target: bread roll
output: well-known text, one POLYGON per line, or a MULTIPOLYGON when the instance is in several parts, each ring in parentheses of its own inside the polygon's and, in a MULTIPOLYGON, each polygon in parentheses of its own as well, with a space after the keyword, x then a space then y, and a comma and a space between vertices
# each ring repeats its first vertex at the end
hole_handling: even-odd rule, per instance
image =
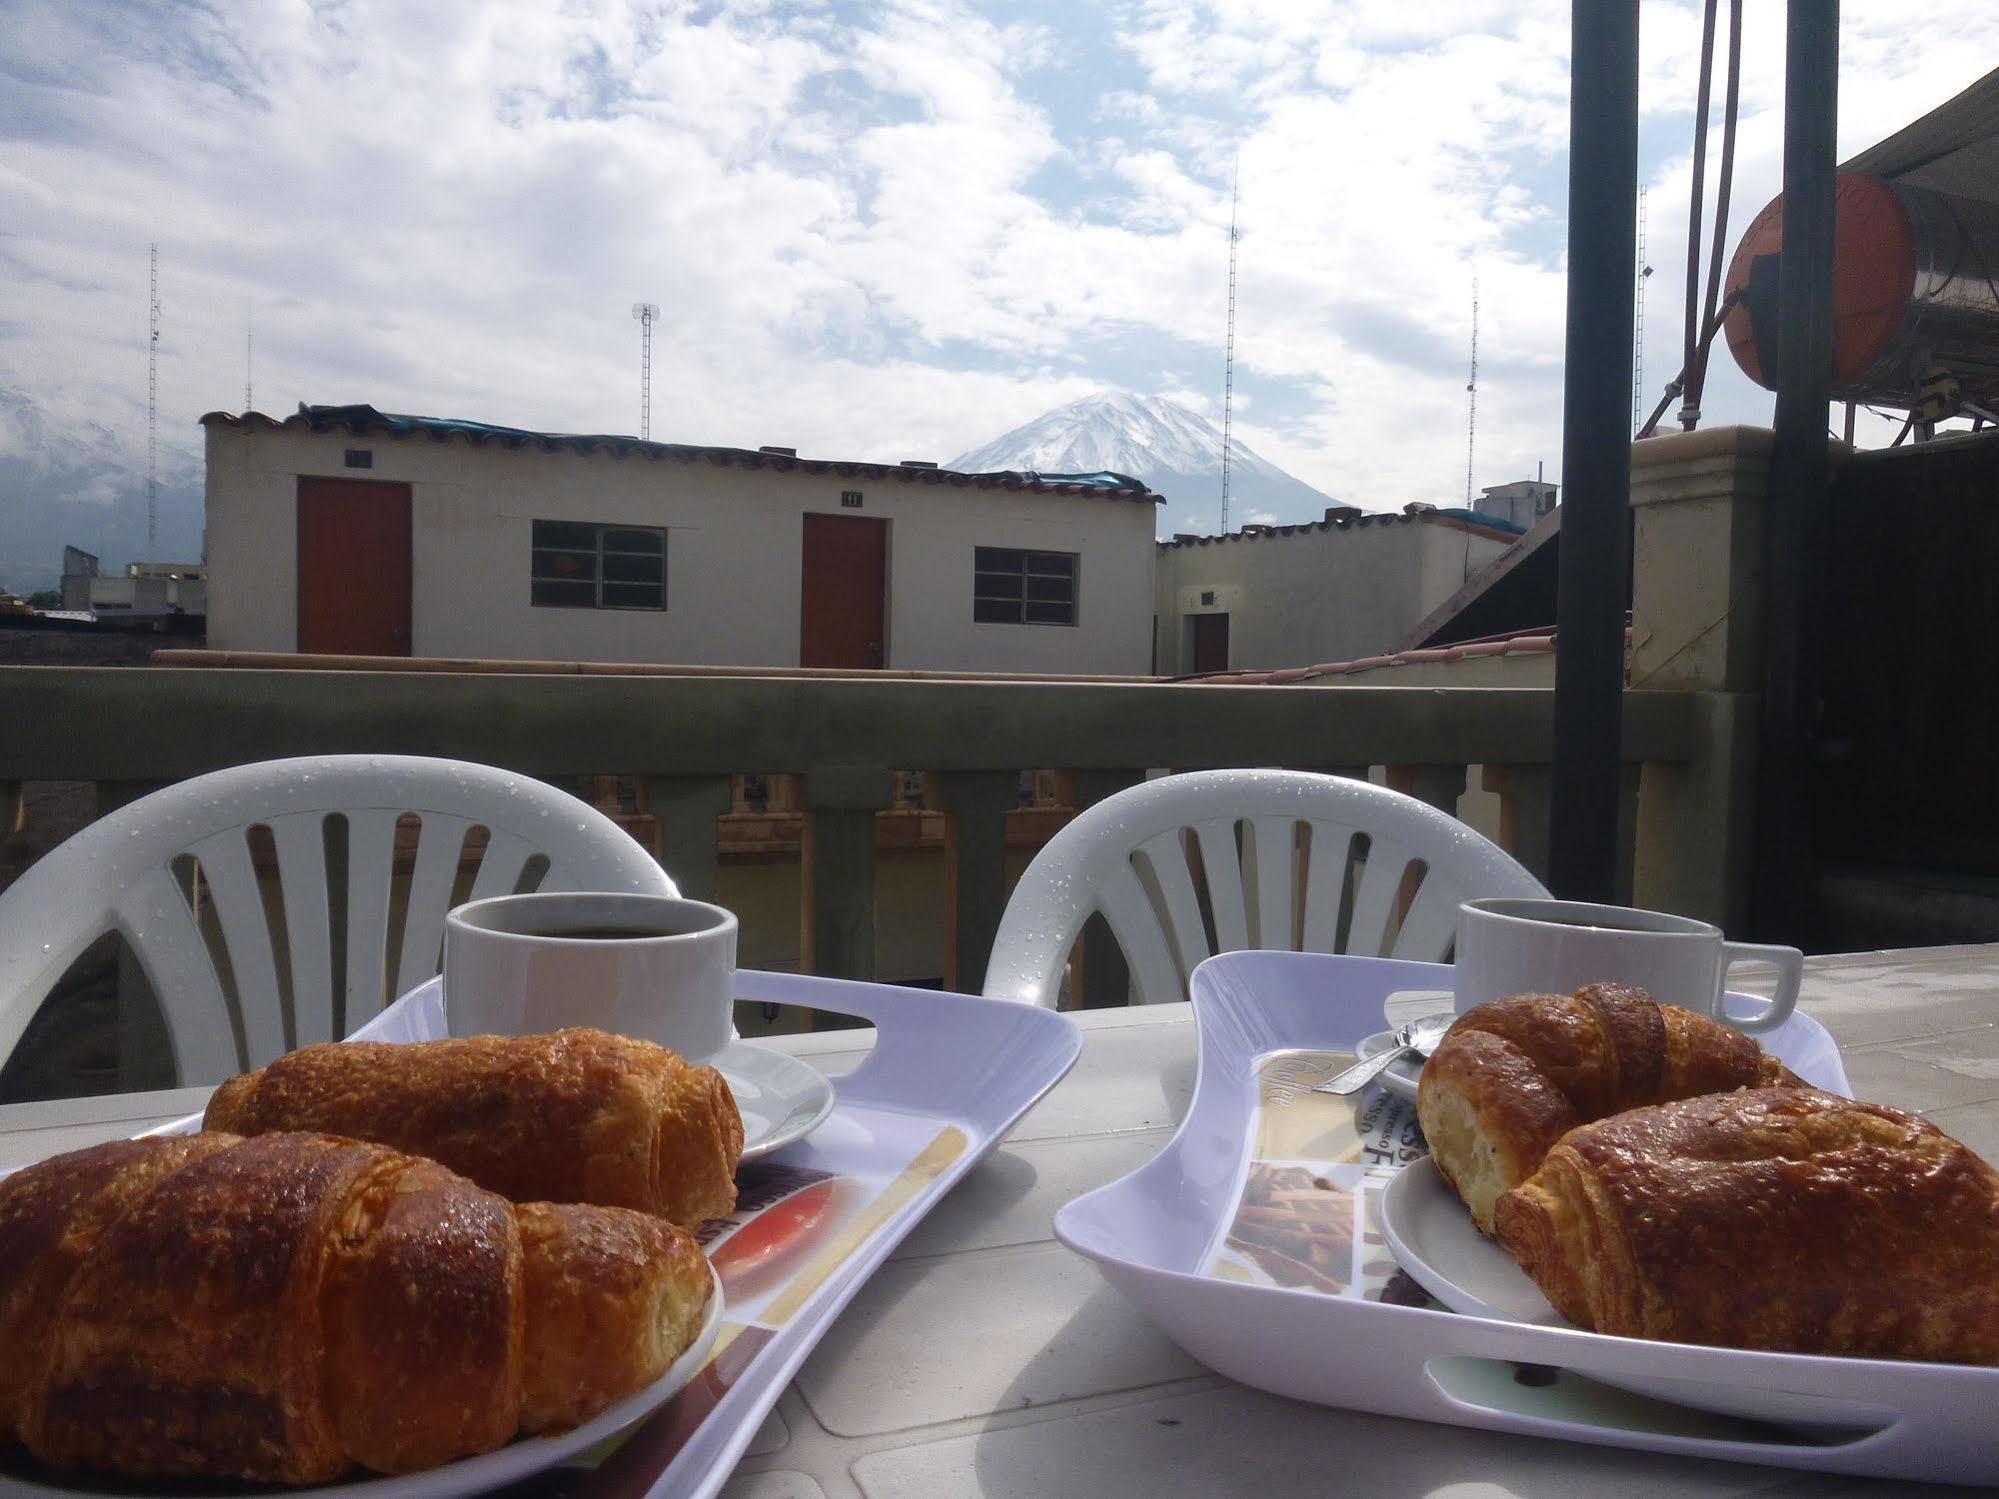
POLYGON ((235 1477, 264 1482, 328 1482, 358 1465, 389 1473, 417 1470, 497 1447, 517 1433, 577 1423, 660 1375, 697 1330, 713 1286, 704 1258, 685 1233, 657 1218, 614 1208, 513 1206, 439 1166, 384 1147, 326 1136, 276 1133, 248 1140, 214 1133, 119 1142, 47 1160, 0 1182, 0 1284, 13 1292, 0 1299, 0 1340, 16 1391, 0 1430, 45 1462, 143 1476, 235 1477), (592 1378, 579 1378, 581 1336, 591 1340, 592 1378))
POLYGON ((63 1156, 60 1170, 51 1162, 14 1173, 0 1184, 0 1439, 19 1431, 20 1403, 50 1342, 50 1332, 69 1282, 102 1228, 145 1195, 162 1177, 233 1142, 233 1136, 206 1134, 135 1140, 118 1140, 63 1156))
POLYGON ((403 1044, 353 1042, 310 1045, 223 1084, 210 1099, 203 1127, 248 1135, 274 1131, 320 1131, 377 1142, 432 1159, 515 1202, 573 1202, 641 1209, 689 1228, 729 1212, 735 1204, 734 1174, 744 1139, 740 1115, 722 1074, 646 1041, 580 1028, 527 1037, 479 1036, 403 1044))
POLYGON ((1645 1107, 1575 1129, 1553 1148, 1532 1179, 1498 1198, 1496 1236, 1569 1320, 1608 1334, 1769 1350, 1999 1364, 1999 1173, 1927 1120, 1799 1086, 1748 1090, 1645 1107))
POLYGON ((690 1345, 703 1323, 711 1280, 705 1256, 689 1234, 651 1215, 570 1204, 531 1203, 516 1208, 523 1249, 526 1318, 521 1425, 528 1433, 570 1428, 651 1381, 690 1345))
POLYGON ((1693 1012, 1655 1002, 1639 988, 1597 983, 1570 995, 1519 995, 1478 1006, 1456 1020, 1421 1073, 1418 1089, 1418 1120, 1438 1168, 1464 1199, 1480 1231, 1491 1234, 1493 1205, 1501 1193, 1530 1177, 1554 1143, 1577 1125, 1638 1106, 1752 1086, 1791 1084, 1799 1081, 1744 1033, 1693 1012))

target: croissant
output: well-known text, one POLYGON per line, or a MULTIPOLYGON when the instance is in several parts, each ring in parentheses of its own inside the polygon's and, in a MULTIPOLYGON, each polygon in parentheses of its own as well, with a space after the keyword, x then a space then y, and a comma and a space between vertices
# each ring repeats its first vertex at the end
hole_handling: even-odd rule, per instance
POLYGON ((642 1040, 581 1028, 525 1037, 487 1035, 402 1044, 348 1042, 307 1046, 226 1082, 211 1096, 203 1127, 247 1135, 276 1131, 319 1131, 368 1140, 425 1156, 516 1202, 576 1202, 640 1209, 689 1228, 728 1213, 735 1204, 734 1174, 743 1143, 742 1120, 725 1079, 712 1067, 692 1065, 670 1050, 642 1040))
POLYGON ((1999 1356, 1999 1174, 1963 1145, 1918 1116, 1801 1087, 1755 1089, 1638 1109, 1573 1130, 1551 1151, 1532 1179, 1498 1198, 1496 1234, 1560 1312, 1578 1324, 1609 1334, 1760 1349, 1992 1364, 1999 1356))
POLYGON ((0 1438, 20 1440, 42 1462, 137 1475, 227 1477, 286 1483, 328 1482, 357 1465, 387 1473, 410 1472, 497 1447, 516 1435, 572 1426, 659 1376, 697 1334, 713 1285, 704 1257, 689 1235, 658 1218, 621 1209, 510 1203, 433 1163, 386 1148, 322 1135, 275 1133, 248 1140, 220 1133, 114 1142, 46 1160, 0 1182, 0 1438))
POLYGON ((1418 1120, 1439 1170, 1464 1198, 1479 1229, 1490 1235, 1494 1203, 1500 1194, 1530 1177, 1554 1143, 1574 1127, 1633 1107, 1745 1087, 1798 1083, 1796 1078, 1743 1033, 1692 1011, 1656 1003, 1640 988, 1606 983, 1581 988, 1572 995, 1519 995, 1478 1006, 1457 1019, 1423 1069, 1418 1086, 1418 1120))

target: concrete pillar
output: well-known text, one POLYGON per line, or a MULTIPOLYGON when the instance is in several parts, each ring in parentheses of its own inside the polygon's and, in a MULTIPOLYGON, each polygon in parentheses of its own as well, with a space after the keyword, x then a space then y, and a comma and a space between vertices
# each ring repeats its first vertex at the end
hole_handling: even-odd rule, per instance
POLYGON ((651 807, 660 829, 660 861, 685 897, 714 902, 719 882, 718 818, 733 808, 732 776, 720 774, 707 776, 655 775, 647 777, 651 807))
POLYGON ((1007 896, 1006 863, 1006 817, 1018 801, 1019 775, 1018 771, 968 771, 930 774, 924 783, 931 804, 946 813, 946 850, 947 904, 952 914, 945 975, 952 988, 962 993, 978 994, 982 989, 993 941, 1007 896))
POLYGON ((807 905, 805 929, 811 945, 802 968, 817 975, 869 980, 875 976, 875 893, 876 813, 890 805, 892 773, 885 767, 812 767, 806 774, 805 802, 808 813, 802 853, 804 898, 807 905))
POLYGON ((1774 435, 1761 428, 1718 427, 1636 443, 1632 457, 1633 597, 1630 687, 1700 693, 1695 750, 1686 765, 1647 763, 1640 783, 1632 864, 1632 902, 1706 919, 1739 933, 1746 914, 1753 802, 1756 696, 1763 686, 1761 541, 1774 435))
POLYGON ((1462 764, 1410 764, 1385 767, 1386 785, 1391 789, 1410 795, 1452 816, 1457 816, 1458 803, 1467 787, 1467 767, 1462 764))
POLYGON ((1635 443, 1632 456, 1633 590, 1629 686, 1634 689, 1757 691, 1761 686, 1760 617, 1760 543, 1773 437, 1769 430, 1737 426, 1713 428, 1635 443))
POLYGON ((1482 769, 1483 789, 1500 797, 1500 844, 1521 864, 1546 884, 1549 858, 1549 815, 1552 769, 1548 764, 1485 765, 1482 769))

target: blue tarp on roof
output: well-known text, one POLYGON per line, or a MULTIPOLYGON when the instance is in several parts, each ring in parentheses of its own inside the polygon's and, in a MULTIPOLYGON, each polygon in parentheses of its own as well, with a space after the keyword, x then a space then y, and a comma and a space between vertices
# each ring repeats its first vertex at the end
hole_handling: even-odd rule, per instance
POLYGON ((609 434, 564 434, 541 432, 458 419, 384 413, 366 404, 331 406, 300 403, 299 414, 314 422, 356 422, 385 424, 392 432, 442 431, 476 433, 493 436, 541 440, 585 439, 635 441, 632 437, 609 434))
POLYGON ((1516 535, 1526 535, 1527 528, 1502 517, 1473 509, 1461 507, 1437 507, 1433 513, 1516 535))
POLYGON ((1024 482, 1077 485, 1110 489, 1145 489, 1144 481, 1112 471, 1098 471, 1083 473, 1050 473, 1020 470, 982 471, 973 477, 991 477, 1010 476, 1024 482))

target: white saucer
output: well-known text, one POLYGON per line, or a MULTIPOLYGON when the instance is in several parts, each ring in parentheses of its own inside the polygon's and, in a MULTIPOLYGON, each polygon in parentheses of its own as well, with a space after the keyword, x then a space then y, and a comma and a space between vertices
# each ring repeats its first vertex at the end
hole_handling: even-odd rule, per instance
MULTIPOLYGON (((1374 1078, 1370 1085, 1376 1085, 1393 1095, 1413 1102, 1417 1095, 1417 1086, 1423 1060, 1413 1053, 1391 1064, 1374 1078)), ((1392 1046, 1394 1031, 1384 1030, 1365 1037, 1354 1046, 1354 1053, 1357 1062, 1370 1059, 1392 1046)))
MULTIPOLYGON (((1403 1168, 1380 1195, 1380 1224, 1393 1257, 1414 1280, 1446 1307, 1463 1314, 1534 1326, 1573 1328, 1504 1249, 1478 1231, 1461 1199, 1438 1170, 1432 1157, 1425 1156, 1403 1168)), ((1792 1426, 1840 1428, 1865 1425, 1882 1414, 1878 1407, 1748 1385, 1722 1385, 1630 1375, 1596 1376, 1601 1382, 1660 1400, 1725 1415, 1792 1426)))
POLYGON ((735 1100, 745 1129, 741 1161, 755 1161, 805 1137, 832 1113, 837 1099, 830 1079, 794 1056, 738 1040, 706 1060, 725 1076, 735 1100))

